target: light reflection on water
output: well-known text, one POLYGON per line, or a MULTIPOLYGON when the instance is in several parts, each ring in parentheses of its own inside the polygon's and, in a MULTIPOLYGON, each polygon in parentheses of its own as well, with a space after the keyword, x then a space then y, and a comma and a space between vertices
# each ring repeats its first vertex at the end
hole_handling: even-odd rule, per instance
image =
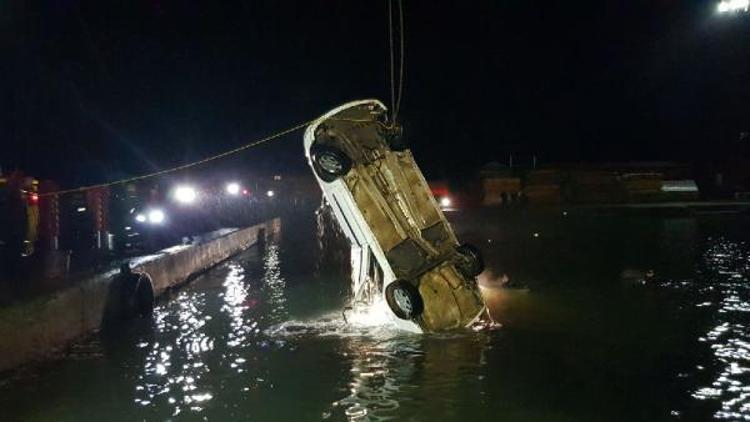
POLYGON ((266 302, 269 306, 271 321, 277 322, 285 320, 287 317, 285 289, 286 283, 281 274, 281 266, 279 245, 274 243, 268 245, 264 254, 264 273, 262 283, 263 288, 267 291, 266 302))
POLYGON ((416 338, 409 341, 385 341, 374 344, 363 338, 351 338, 346 343, 347 354, 351 363, 350 378, 348 385, 349 390, 346 396, 332 403, 331 413, 335 414, 342 410, 344 415, 350 420, 361 420, 365 418, 372 420, 381 420, 397 416, 395 412, 399 407, 400 391, 409 385, 415 371, 416 359, 421 355, 416 338))
POLYGON ((712 382, 696 389, 692 394, 694 398, 703 401, 716 401, 719 408, 714 414, 715 419, 750 420, 750 328, 748 318, 750 310, 750 285, 748 284, 750 272, 750 251, 747 244, 720 239, 713 241, 704 254, 703 261, 702 277, 705 284, 699 288, 699 300, 696 306, 709 310, 713 316, 713 326, 699 341, 708 345, 712 352, 712 361, 698 366, 697 370, 701 371, 708 367, 716 367, 712 382))
MULTIPOLYGON (((244 269, 236 263, 229 263, 229 271, 223 284, 226 291, 222 294, 224 301, 221 307, 221 311, 226 314, 229 319, 229 330, 226 335, 227 339, 226 343, 230 351, 234 348, 246 345, 249 336, 259 331, 257 322, 247 323, 244 317, 245 311, 252 306, 252 302, 246 303, 248 296, 247 286, 244 283, 244 269)), ((233 364, 238 365, 243 362, 235 362, 233 364)))
MULTIPOLYGON (((649 221, 645 228, 628 226, 613 235, 610 225, 596 233, 577 229, 570 243, 547 236, 527 246, 494 241, 484 254, 496 268, 530 289, 495 289, 486 296, 503 329, 490 333, 461 332, 443 335, 410 335, 389 329, 376 314, 344 321, 340 311, 348 290, 344 274, 313 275, 306 245, 269 243, 264 251, 253 249, 218 266, 156 307, 152 320, 132 321, 110 338, 106 335, 80 349, 82 356, 42 370, 41 375, 0 386, 3 420, 269 420, 482 420, 533 421, 666 420, 671 415, 677 420, 746 419, 750 416, 750 295, 748 263, 750 244, 716 238, 706 244, 704 234, 715 233, 712 227, 670 224, 662 231, 660 221, 649 221), (675 282, 623 283, 616 275, 629 268, 636 277, 655 267, 658 279, 680 278, 675 282), (539 271, 514 272, 510 264, 539 271)), ((580 226, 589 229, 592 223, 585 219, 580 226)))
POLYGON ((204 327, 211 317, 203 312, 205 304, 205 294, 194 292, 188 294, 182 294, 162 307, 158 307, 154 313, 154 330, 158 341, 140 343, 139 347, 149 348, 149 352, 146 357, 142 374, 138 377, 140 382, 136 386, 136 395, 135 402, 143 406, 153 406, 157 408, 173 407, 173 416, 180 414, 185 409, 200 413, 203 403, 213 398, 211 392, 201 386, 201 378, 210 370, 203 360, 203 353, 213 350, 215 340, 204 332, 204 327))
POLYGON ((346 388, 341 390, 341 394, 321 415, 322 419, 358 421, 369 420, 373 421, 398 419, 403 404, 420 407, 428 404, 432 408, 424 410, 423 415, 459 416, 463 406, 457 398, 469 392, 475 399, 474 404, 482 403, 485 398, 485 392, 483 388, 485 359, 485 354, 490 348, 492 331, 474 332, 457 332, 438 334, 415 334, 399 331, 387 325, 374 325, 368 321, 361 323, 346 322, 339 314, 329 314, 315 320, 307 321, 288 321, 269 328, 266 334, 294 343, 301 343, 316 338, 335 337, 341 341, 338 351, 341 360, 347 366, 346 388))
MULTIPOLYGON (((280 269, 279 248, 276 244, 267 246, 263 256, 263 275, 258 286, 249 283, 245 268, 236 261, 230 261, 224 265, 225 274, 222 284, 220 311, 226 318, 226 324, 218 328, 219 337, 212 336, 207 328, 213 319, 206 292, 189 289, 155 309, 153 317, 153 333, 149 333, 154 340, 139 342, 138 347, 148 349, 142 372, 138 377, 139 382, 135 387, 135 403, 159 412, 166 408, 172 409, 171 416, 177 416, 184 412, 200 413, 214 396, 213 385, 202 383, 202 379, 211 371, 230 372, 242 377, 246 370, 248 349, 257 345, 264 346, 267 342, 262 336, 258 320, 252 317, 260 304, 258 299, 251 297, 250 289, 261 289, 265 294, 263 310, 268 312, 267 321, 272 322, 286 318, 284 282, 280 269), (221 353, 220 357, 208 356, 215 349, 221 353)), ((255 377, 255 383, 262 382, 263 378, 255 377)), ((247 386, 242 389, 247 392, 251 386, 247 386)))
POLYGON ((343 340, 338 350, 342 361, 347 363, 346 387, 339 398, 332 403, 329 409, 322 412, 321 418, 347 419, 352 421, 393 419, 398 408, 400 397, 413 376, 416 360, 422 353, 419 349, 419 336, 401 333, 386 326, 377 327, 367 324, 346 323, 339 314, 331 314, 312 321, 289 321, 270 328, 267 334, 293 342, 303 342, 315 337, 338 337, 343 340))
MULTIPOLYGON (((141 343, 149 350, 136 392, 136 404, 162 409, 169 405, 174 416, 186 412, 200 414, 223 386, 201 382, 210 371, 247 378, 243 393, 263 385, 272 389, 275 376, 271 368, 262 368, 258 352, 288 350, 327 338, 336 338, 336 359, 347 368, 336 397, 318 416, 323 419, 380 420, 397 418, 407 405, 412 410, 418 402, 430 403, 434 397, 441 397, 442 410, 431 409, 431 414, 459 417, 456 396, 471 390, 476 403, 484 400, 485 355, 490 348, 491 333, 464 333, 448 336, 410 335, 392 330, 382 319, 368 315, 351 317, 347 323, 339 312, 300 321, 290 317, 286 281, 282 274, 281 252, 277 243, 267 246, 262 258, 262 270, 259 276, 250 276, 246 268, 235 260, 225 264, 220 306, 220 313, 229 325, 214 338, 205 327, 215 322, 206 310, 206 292, 186 291, 157 309, 154 316, 155 341, 141 343), (204 359, 215 348, 221 353, 219 359, 204 359)), ((750 329, 747 318, 750 307, 750 287, 748 283, 750 252, 747 244, 713 239, 703 253, 695 280, 665 282, 664 285, 695 292, 694 306, 711 315, 712 325, 699 340, 711 350, 710 359, 696 366, 694 379, 710 379, 706 384, 694 383, 688 394, 700 402, 715 405, 714 418, 750 420, 750 329)), ((674 410, 672 416, 688 416, 689 412, 674 410)))
MULTIPOLYGON (((466 370, 477 374, 475 381, 481 382, 479 375, 490 334, 470 332, 428 336, 403 333, 390 327, 382 318, 383 309, 373 309, 373 315, 350 316, 348 321, 338 312, 300 321, 290 318, 287 309, 286 282, 280 271, 279 245, 269 244, 263 255, 261 273, 254 277, 242 264, 234 260, 224 264, 217 313, 212 291, 186 289, 154 310, 152 333, 137 346, 147 350, 142 371, 137 377, 134 401, 148 414, 158 418, 208 416, 216 412, 205 413, 215 400, 220 406, 232 401, 235 408, 245 397, 282 394, 273 390, 274 383, 281 381, 267 362, 277 354, 326 339, 336 340, 337 365, 347 370, 336 383, 341 386, 327 406, 321 402, 320 418, 352 421, 393 419, 398 416, 403 400, 429 402, 432 395, 449 397, 465 387, 466 370), (434 380, 428 388, 419 387, 423 377, 434 380)), ((450 409, 458 407, 451 400, 443 399, 443 405, 450 409)), ((241 415, 250 416, 253 409, 246 409, 241 415)), ((309 373, 299 373, 300 377, 315 377, 309 373)))

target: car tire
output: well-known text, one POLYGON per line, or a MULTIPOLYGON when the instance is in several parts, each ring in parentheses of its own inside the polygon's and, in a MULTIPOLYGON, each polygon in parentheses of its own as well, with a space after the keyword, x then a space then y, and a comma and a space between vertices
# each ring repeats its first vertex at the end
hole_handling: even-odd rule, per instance
POLYGON ((399 319, 412 320, 419 317, 423 313, 424 307, 423 300, 417 288, 407 281, 402 280, 398 280, 389 284, 386 288, 385 292, 386 300, 391 310, 399 319))
POLYGON ((456 264, 456 268, 464 277, 473 279, 483 272, 485 267, 482 255, 479 249, 472 245, 468 244, 462 244, 456 248, 457 255, 456 264))
POLYGON ((325 182, 330 183, 350 172, 352 165, 351 160, 343 151, 336 147, 328 145, 313 145, 310 151, 314 169, 318 177, 325 182))

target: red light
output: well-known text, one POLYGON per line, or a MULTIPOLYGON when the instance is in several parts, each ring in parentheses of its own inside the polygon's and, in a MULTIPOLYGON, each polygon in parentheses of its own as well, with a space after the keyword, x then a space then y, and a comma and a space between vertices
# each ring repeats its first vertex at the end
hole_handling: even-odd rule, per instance
POLYGON ((39 198, 38 194, 34 193, 33 192, 30 196, 30 202, 35 203, 37 203, 39 199, 39 198))
POLYGON ((250 192, 246 189, 245 188, 242 192, 243 195, 248 195, 249 193, 250 192))

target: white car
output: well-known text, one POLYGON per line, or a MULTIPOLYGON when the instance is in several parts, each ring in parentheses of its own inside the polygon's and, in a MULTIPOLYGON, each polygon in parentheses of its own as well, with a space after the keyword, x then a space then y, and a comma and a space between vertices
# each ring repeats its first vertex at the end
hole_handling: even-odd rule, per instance
POLYGON ((383 301, 389 305, 391 319, 398 328, 413 332, 439 331, 470 326, 488 313, 475 278, 484 269, 481 256, 476 248, 459 243, 405 143, 400 128, 387 124, 387 108, 378 100, 362 100, 346 104, 327 113, 307 127, 304 137, 304 145, 307 159, 340 226, 352 244, 353 306, 383 301))

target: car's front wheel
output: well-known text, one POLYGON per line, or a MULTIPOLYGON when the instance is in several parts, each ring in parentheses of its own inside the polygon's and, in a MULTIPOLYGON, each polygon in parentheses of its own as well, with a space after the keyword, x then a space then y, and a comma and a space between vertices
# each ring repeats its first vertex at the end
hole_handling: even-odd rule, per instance
POLYGON ((343 151, 336 147, 328 145, 313 145, 310 151, 314 169, 320 179, 328 183, 332 182, 345 175, 351 170, 352 164, 351 159, 343 151))
POLYGON ((397 280, 388 285, 385 292, 386 300, 390 308, 397 317, 401 319, 410 320, 417 318, 422 314, 424 305, 420 294, 416 287, 404 280, 397 280))

